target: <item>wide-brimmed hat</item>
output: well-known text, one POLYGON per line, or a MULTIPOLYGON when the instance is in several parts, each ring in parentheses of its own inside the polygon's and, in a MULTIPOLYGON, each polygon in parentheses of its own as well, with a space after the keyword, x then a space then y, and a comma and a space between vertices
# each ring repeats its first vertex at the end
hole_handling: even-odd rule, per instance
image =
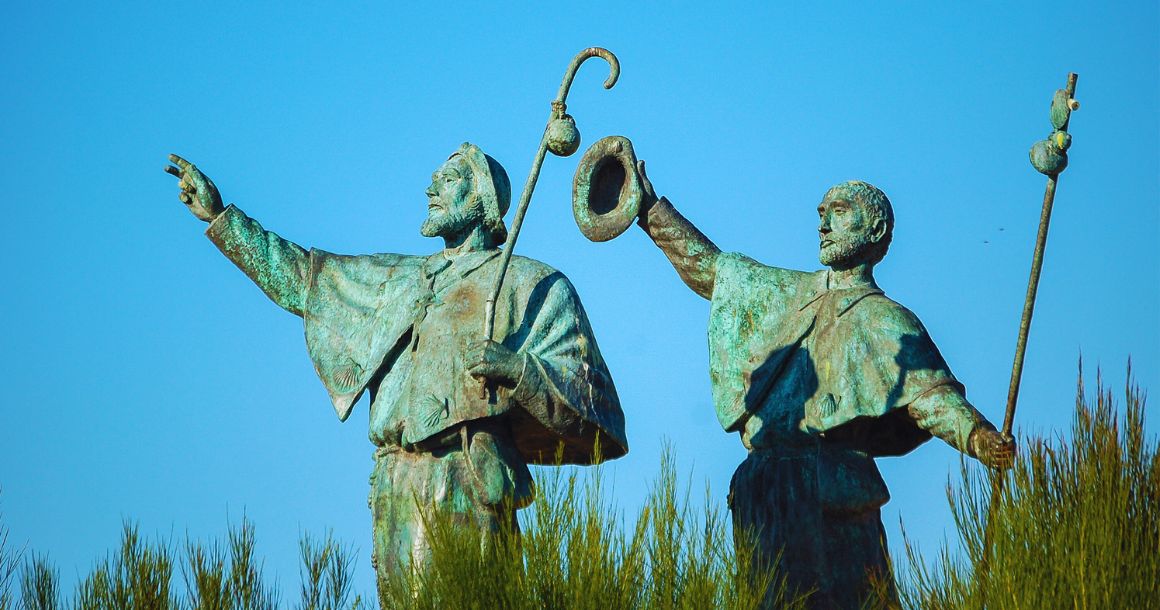
POLYGON ((576 222, 582 233, 592 241, 607 241, 623 233, 637 218, 643 194, 643 186, 636 166, 637 161, 631 141, 622 136, 608 136, 598 141, 586 150, 580 161, 574 177, 573 188, 573 211, 576 222))

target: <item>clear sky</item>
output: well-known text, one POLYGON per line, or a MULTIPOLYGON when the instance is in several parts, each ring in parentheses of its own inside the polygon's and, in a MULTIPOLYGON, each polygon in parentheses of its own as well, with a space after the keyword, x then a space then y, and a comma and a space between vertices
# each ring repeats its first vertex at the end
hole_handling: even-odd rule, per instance
MULTIPOLYGON (((337 252, 433 253, 442 243, 419 236, 430 172, 463 141, 475 142, 505 165, 517 187, 523 183, 564 69, 577 50, 599 44, 618 54, 624 71, 613 91, 600 89, 607 67, 595 59, 581 69, 568 102, 587 145, 607 134, 630 136, 656 187, 721 247, 789 268, 817 269, 816 204, 829 186, 852 177, 875 183, 891 197, 898 218, 893 247, 876 274, 882 288, 920 316, 976 406, 1000 422, 1045 181, 1027 162, 1028 147, 1049 134, 1048 105, 1070 70, 1080 74, 1070 167, 1060 181, 1016 424, 1024 431, 1067 435, 1081 353, 1092 383, 1097 365, 1118 392, 1130 355, 1138 381, 1160 390, 1159 259, 1160 20, 1156 2, 764 3, 748 6, 623 3, 442 4, 430 9, 384 3, 6 3, 0 13, 0 184, 7 210, 0 234, 9 261, 0 295, 0 508, 16 542, 52 556, 69 584, 117 542, 122 519, 134 519, 149 534, 215 536, 244 514, 254 521, 268 573, 289 590, 297 584, 297 534, 326 530, 359 547, 359 589, 372 592, 367 477, 372 463, 365 402, 340 425, 306 354, 300 320, 274 306, 202 236, 203 226, 178 203, 176 180, 162 172, 166 153, 178 152, 205 170, 228 200, 291 240, 337 252)), ((632 452, 608 468, 620 507, 635 512, 669 440, 697 495, 706 480, 721 503, 744 448, 715 423, 707 373, 707 303, 687 289, 639 229, 605 245, 586 242, 572 222, 569 194, 577 157, 547 158, 517 251, 560 268, 578 288, 622 399, 632 452)), ((958 453, 936 440, 902 458, 879 460, 894 497, 882 513, 896 557, 901 558, 898 521, 929 552, 952 530, 943 487, 958 467, 958 453)))

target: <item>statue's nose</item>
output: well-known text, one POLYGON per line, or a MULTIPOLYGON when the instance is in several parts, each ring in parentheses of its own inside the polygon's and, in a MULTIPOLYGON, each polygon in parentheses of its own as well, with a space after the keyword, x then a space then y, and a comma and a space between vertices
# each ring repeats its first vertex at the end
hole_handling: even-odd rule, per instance
POLYGON ((435 184, 433 183, 426 188, 425 193, 428 197, 435 197, 437 193, 435 191, 435 184))

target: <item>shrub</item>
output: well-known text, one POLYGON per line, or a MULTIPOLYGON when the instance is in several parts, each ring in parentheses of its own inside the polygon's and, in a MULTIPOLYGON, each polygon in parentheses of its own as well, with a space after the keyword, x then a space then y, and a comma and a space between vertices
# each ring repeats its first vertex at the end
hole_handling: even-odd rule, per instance
POLYGON ((990 506, 991 480, 981 469, 964 467, 957 491, 948 485, 948 497, 965 557, 944 546, 934 567, 929 567, 907 539, 909 575, 900 586, 906 606, 931 609, 1078 608, 1146 608, 1160 600, 1160 460, 1156 439, 1145 437, 1145 394, 1131 379, 1130 364, 1122 419, 1112 396, 1097 373, 1097 388, 1092 398, 1085 397, 1081 367, 1070 444, 1061 438, 1030 438, 1022 441, 1016 466, 1006 474, 997 504, 990 506))
POLYGON ((0 610, 9 610, 12 606, 12 583, 14 576, 21 561, 23 549, 13 549, 8 540, 8 530, 3 521, 2 514, 0 514, 0 610))
POLYGON ((386 577, 380 601, 382 608, 442 609, 447 608, 478 608, 607 610, 623 608, 665 609, 754 608, 768 592, 777 607, 802 608, 801 600, 787 600, 784 587, 772 588, 770 570, 750 570, 751 545, 743 545, 737 553, 719 510, 707 498, 701 515, 690 509, 688 489, 679 494, 671 451, 665 453, 659 479, 653 486, 632 528, 628 530, 607 498, 599 469, 592 470, 582 485, 575 470, 565 477, 559 468, 541 479, 535 503, 528 509, 522 536, 509 531, 481 539, 479 533, 456 526, 449 515, 431 514, 426 525, 431 536, 432 551, 427 563, 386 577))

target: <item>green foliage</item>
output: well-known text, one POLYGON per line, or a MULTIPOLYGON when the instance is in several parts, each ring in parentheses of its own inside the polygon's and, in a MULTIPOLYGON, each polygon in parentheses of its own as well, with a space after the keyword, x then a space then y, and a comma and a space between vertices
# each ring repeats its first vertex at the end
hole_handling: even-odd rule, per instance
POLYGON ((1125 394, 1126 409, 1121 420, 1112 395, 1098 376, 1095 396, 1085 399, 1081 370, 1070 444, 1061 439, 1033 438, 1024 440, 1015 467, 1005 475, 999 501, 991 508, 992 481, 985 473, 964 467, 958 491, 948 487, 948 495, 966 558, 942 547, 937 564, 929 568, 908 540, 906 545, 911 575, 899 587, 907 606, 926 609, 1083 608, 1150 608, 1160 597, 1160 459, 1156 439, 1145 436, 1145 394, 1132 382, 1130 371, 1125 394))
POLYGON ((230 529, 227 543, 229 556, 227 564, 226 551, 216 542, 208 546, 187 540, 185 558, 182 569, 187 591, 187 607, 191 610, 275 610, 278 606, 278 596, 275 588, 262 584, 261 563, 254 558, 255 541, 253 524, 243 517, 242 526, 230 529))
POLYGON ((751 571, 747 547, 735 552, 723 518, 708 498, 702 515, 689 508, 688 491, 679 495, 672 456, 666 452, 660 474, 632 528, 627 530, 606 495, 598 468, 583 485, 575 471, 565 477, 559 468, 542 480, 533 506, 529 508, 523 535, 516 535, 513 527, 481 538, 477 532, 458 526, 448 515, 434 514, 425 522, 431 534, 432 552, 426 565, 386 576, 380 586, 380 604, 385 608, 441 609, 446 608, 574 609, 651 608, 663 609, 754 608, 770 589, 772 599, 780 608, 802 607, 800 600, 787 601, 783 588, 772 589, 768 570, 751 571))
POLYGON ((300 553, 302 564, 300 570, 301 582, 301 600, 299 606, 300 610, 339 610, 350 607, 357 608, 361 606, 361 599, 356 597, 353 604, 348 604, 352 586, 352 566, 355 554, 332 539, 332 533, 328 532, 325 539, 320 542, 316 541, 307 533, 300 538, 300 553))
POLYGON ((23 556, 23 549, 13 549, 8 540, 8 530, 3 521, 2 514, 0 514, 0 610, 9 610, 12 606, 12 581, 23 556))
MULTIPOLYGON (((991 506, 992 481, 982 469, 964 462, 961 483, 947 490, 963 552, 944 544, 934 565, 927 564, 907 539, 908 564, 898 588, 905 606, 926 609, 1085 608, 1149 607, 1160 594, 1160 446, 1145 434, 1145 394, 1129 380, 1122 414, 1100 379, 1093 397, 1085 398, 1081 375, 1070 442, 1051 437, 1023 439, 1016 467, 1005 475, 998 501, 991 506)), ((519 536, 514 526, 485 537, 440 513, 428 518, 433 550, 422 570, 410 569, 384 577, 380 601, 383 608, 646 609, 755 608, 765 599, 775 608, 802 608, 805 600, 790 598, 771 570, 753 566, 752 544, 734 545, 725 518, 707 495, 702 511, 691 509, 688 488, 679 492, 672 455, 666 451, 660 475, 630 528, 612 504, 598 468, 584 476, 557 468, 545 476, 519 536)), ((221 543, 186 542, 180 553, 164 542, 143 542, 135 525, 125 524, 119 550, 98 563, 67 602, 59 589, 59 574, 44 555, 28 557, 9 543, 7 530, 0 520, 0 610, 113 609, 265 610, 280 607, 277 591, 263 580, 252 524, 245 520, 221 543), (180 567, 184 583, 171 583, 175 563, 180 567), (18 570, 20 595, 11 590, 18 570)), ((324 539, 301 537, 301 598, 296 606, 305 610, 364 610, 367 606, 357 595, 351 601, 353 552, 327 535, 324 539)))
POLYGON ((23 571, 21 581, 21 607, 25 610, 56 610, 60 605, 60 597, 58 589, 59 577, 58 571, 48 560, 46 556, 33 555, 25 565, 23 571))
MULTIPOLYGON (((98 562, 93 571, 79 583, 71 600, 66 604, 60 591, 58 570, 43 556, 32 556, 23 565, 20 581, 20 596, 14 603, 10 582, 24 554, 9 547, 6 529, 0 521, 0 610, 56 610, 67 606, 79 610, 274 610, 280 607, 277 589, 265 583, 255 552, 254 527, 244 518, 240 527, 231 528, 225 543, 185 541, 183 556, 177 557, 168 543, 142 541, 136 525, 125 524, 119 551, 98 562), (184 596, 172 586, 174 562, 179 562, 184 582, 184 596)), ((303 599, 298 607, 304 610, 368 610, 359 596, 350 601, 353 554, 349 549, 338 544, 329 535, 318 544, 305 534, 300 541, 302 552, 303 599)))
POLYGON ((173 570, 173 556, 168 546, 160 542, 150 543, 141 540, 136 525, 125 523, 123 530, 120 553, 113 553, 97 565, 94 571, 80 584, 74 603, 77 610, 94 610, 130 608, 137 610, 168 610, 179 607, 179 602, 170 589, 173 570))

